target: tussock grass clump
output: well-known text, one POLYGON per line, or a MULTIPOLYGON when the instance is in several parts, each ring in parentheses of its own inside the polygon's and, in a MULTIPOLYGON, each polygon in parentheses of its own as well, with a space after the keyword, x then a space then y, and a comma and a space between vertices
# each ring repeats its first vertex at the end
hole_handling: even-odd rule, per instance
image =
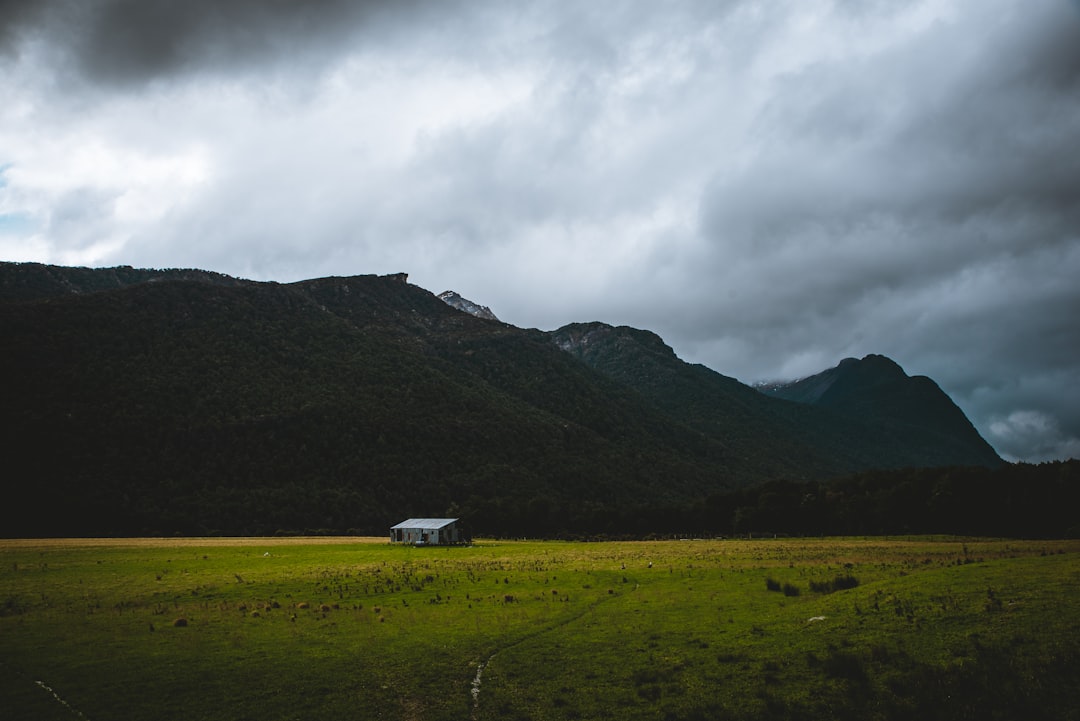
POLYGON ((786 596, 793 597, 799 596, 801 592, 799 588, 793 584, 780 582, 770 577, 766 578, 766 587, 768 591, 775 592, 781 592, 786 596))
POLYGON ((817 593, 827 594, 842 590, 854 588, 859 585, 859 580, 853 575, 848 574, 844 575, 837 575, 833 579, 824 581, 810 581, 809 586, 811 591, 817 593))

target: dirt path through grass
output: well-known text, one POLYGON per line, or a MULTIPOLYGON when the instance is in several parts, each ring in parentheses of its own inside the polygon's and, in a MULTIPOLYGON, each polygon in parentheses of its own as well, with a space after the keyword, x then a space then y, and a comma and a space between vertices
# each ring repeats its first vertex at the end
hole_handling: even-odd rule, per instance
POLYGON ((40 680, 36 680, 34 683, 39 687, 51 695, 53 699, 64 707, 76 717, 82 719, 87 719, 86 715, 72 706, 64 699, 52 688, 40 680))
MULTIPOLYGON (((502 646, 488 656, 486 660, 478 663, 476 674, 472 682, 470 691, 473 701, 471 720, 476 721, 479 711, 479 699, 481 688, 483 671, 490 665, 495 657, 501 652, 537 638, 542 635, 564 628, 578 621, 605 603, 619 596, 613 594, 601 597, 586 606, 579 612, 569 617, 553 623, 545 624, 534 630, 502 646)), ((636 591, 636 587, 629 592, 636 591)))

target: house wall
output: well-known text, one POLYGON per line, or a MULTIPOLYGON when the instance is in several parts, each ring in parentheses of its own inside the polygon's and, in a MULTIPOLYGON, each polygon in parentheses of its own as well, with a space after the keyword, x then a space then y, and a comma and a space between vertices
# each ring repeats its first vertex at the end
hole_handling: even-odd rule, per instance
POLYGON ((440 529, 409 528, 391 529, 390 542, 411 543, 423 542, 433 544, 458 543, 459 537, 455 523, 440 529))

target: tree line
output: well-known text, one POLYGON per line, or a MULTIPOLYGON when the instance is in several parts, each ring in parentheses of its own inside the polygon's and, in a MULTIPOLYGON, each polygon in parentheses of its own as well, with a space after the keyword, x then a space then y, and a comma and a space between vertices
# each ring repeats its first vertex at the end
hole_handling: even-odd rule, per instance
MULTIPOLYGON (((465 533, 475 536, 581 539, 628 539, 702 537, 941 534, 1033 538, 1080 537, 1080 460, 1038 464, 1010 464, 994 470, 971 467, 871 471, 826 481, 775 480, 735 490, 718 491, 691 501, 636 499, 629 495, 604 497, 556 496, 548 484, 532 494, 509 477, 469 488, 432 479, 422 484, 367 488, 347 484, 273 483, 192 486, 174 482, 141 485, 94 483, 61 494, 43 487, 38 500, 9 506, 4 519, 4 536, 276 535, 385 535, 390 526, 410 516, 446 516, 460 518, 465 533)), ((498 467, 483 472, 498 475, 498 467)))
POLYGON ((1000 468, 964 467, 870 471, 826 481, 774 480, 739 489, 714 493, 687 504, 622 503, 561 505, 553 499, 541 496, 519 503, 483 500, 468 508, 468 520, 484 533, 569 538, 644 538, 654 536, 716 537, 778 534, 792 536, 849 535, 942 534, 1037 538, 1080 537, 1080 460, 1036 464, 1008 464, 1000 468))

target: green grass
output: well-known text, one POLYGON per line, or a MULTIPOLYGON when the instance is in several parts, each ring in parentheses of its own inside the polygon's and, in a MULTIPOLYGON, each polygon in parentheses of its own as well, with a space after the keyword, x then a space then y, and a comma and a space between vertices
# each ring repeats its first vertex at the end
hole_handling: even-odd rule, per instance
POLYGON ((324 719, 552 719, 1079 718, 1080 542, 910 538, 870 539, 668 541, 619 543, 481 542, 470 548, 414 548, 352 539, 0 542, 0 699, 12 719, 324 719), (766 579, 799 593, 769 592, 766 579), (471 694, 481 664, 479 694, 471 694))

